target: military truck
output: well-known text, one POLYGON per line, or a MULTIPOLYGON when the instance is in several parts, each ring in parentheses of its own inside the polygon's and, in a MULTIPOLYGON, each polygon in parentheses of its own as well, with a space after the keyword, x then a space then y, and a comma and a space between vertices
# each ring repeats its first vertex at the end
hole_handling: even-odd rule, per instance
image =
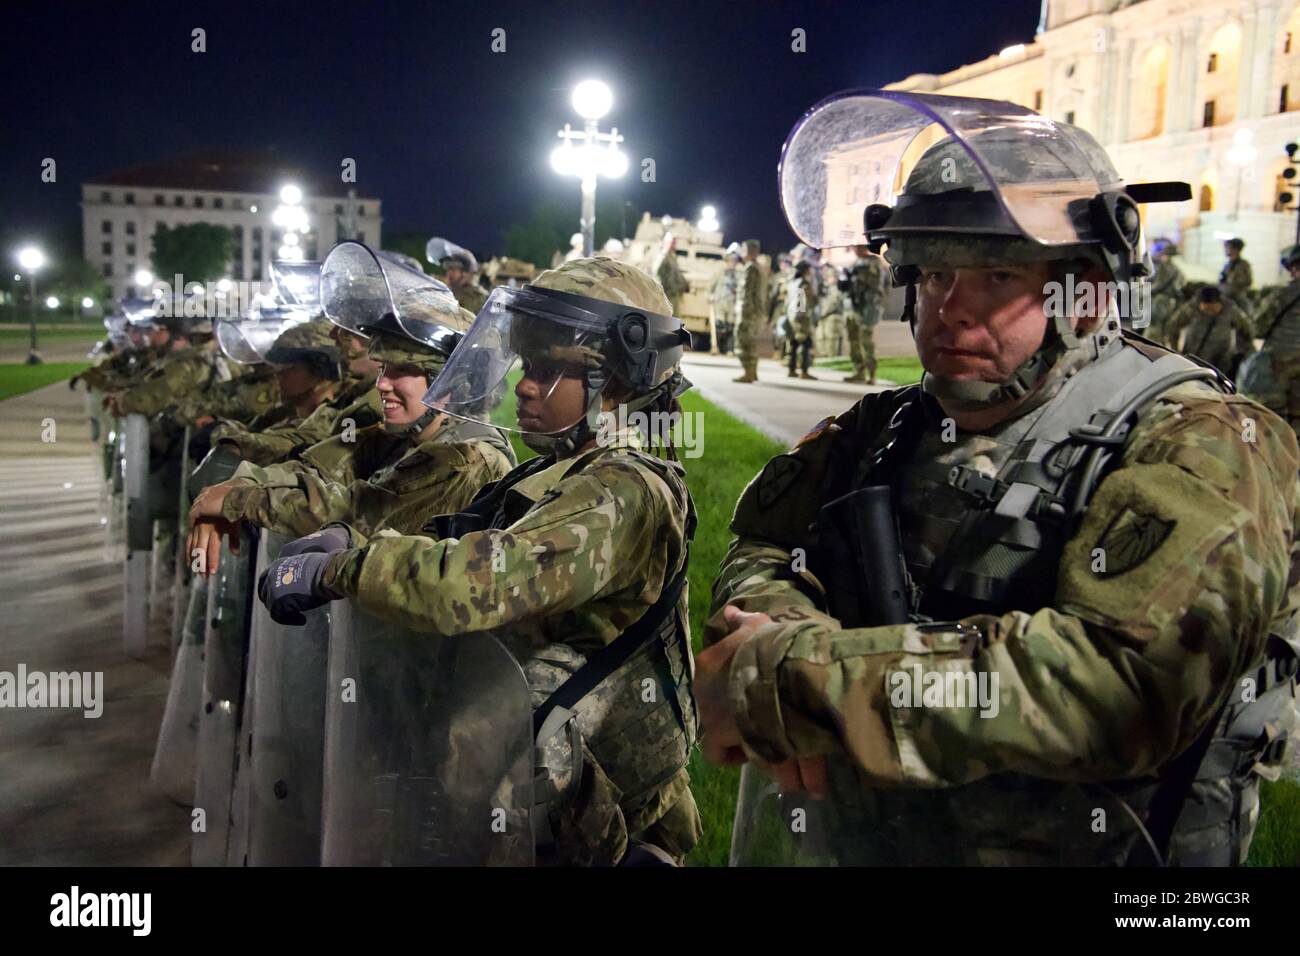
POLYGON ((689 220, 668 216, 653 219, 647 211, 637 226, 635 236, 625 240, 623 260, 641 268, 653 276, 662 250, 665 234, 671 233, 675 238, 679 266, 689 285, 681 300, 677 313, 692 336, 692 349, 699 351, 708 351, 711 343, 709 294, 715 278, 724 266, 725 249, 721 232, 700 230, 689 220))

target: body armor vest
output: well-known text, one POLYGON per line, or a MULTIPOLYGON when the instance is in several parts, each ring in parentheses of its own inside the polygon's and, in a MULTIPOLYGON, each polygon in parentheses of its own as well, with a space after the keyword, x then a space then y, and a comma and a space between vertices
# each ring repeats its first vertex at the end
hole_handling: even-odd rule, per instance
MULTIPOLYGON (((1258 777, 1276 778, 1293 713, 1299 641, 1292 620, 1288 633, 1269 636, 1265 658, 1250 669, 1259 694, 1253 703, 1230 702, 1203 737, 1156 777, 1121 781, 1069 783, 1004 772, 953 789, 865 789, 847 764, 831 761, 827 830, 839 844, 829 851, 844 865, 1149 865, 1168 861, 1184 865, 1231 865, 1243 862, 1258 815, 1258 777), (1094 830, 1097 809, 1105 810, 1105 832, 1094 830)), ((904 544, 913 621, 945 621, 1052 605, 1062 549, 1076 529, 1076 511, 1101 476, 1083 466, 1102 431, 1142 392, 1185 382, 1196 363, 1126 335, 1111 341, 1040 407, 983 435, 962 436, 948 457, 918 456, 941 417, 916 385, 896 392, 890 425, 865 448, 853 486, 892 485, 904 544)), ((847 627, 871 625, 842 616, 834 605, 836 591, 863 587, 814 557, 832 600, 830 611, 847 627)), ((1102 448, 1117 456, 1130 427, 1123 423, 1117 440, 1106 440, 1102 448)), ((827 501, 852 489, 830 488, 827 501)))
MULTIPOLYGON (((687 762, 697 736, 697 716, 691 684, 693 672, 685 607, 682 602, 690 544, 696 524, 694 507, 688 495, 687 547, 678 569, 663 585, 659 600, 610 644, 587 656, 566 644, 520 646, 506 634, 499 637, 520 660, 533 692, 537 773, 535 797, 539 804, 532 816, 540 853, 551 840, 546 805, 555 806, 572 797, 580 782, 586 753, 622 793, 620 805, 630 820, 687 762), (645 689, 655 686, 654 700, 647 700, 645 689)), ((505 528, 520 516, 507 513, 506 493, 517 482, 555 463, 545 455, 524 464, 504 478, 484 487, 465 513, 435 517, 431 527, 438 537, 459 537, 471 531, 505 528)), ((623 449, 674 487, 668 464, 635 449, 623 449)))

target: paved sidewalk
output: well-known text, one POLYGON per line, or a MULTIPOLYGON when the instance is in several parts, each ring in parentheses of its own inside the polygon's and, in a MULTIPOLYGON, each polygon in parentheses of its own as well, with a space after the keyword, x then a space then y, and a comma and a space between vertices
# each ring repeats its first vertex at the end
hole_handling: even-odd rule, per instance
POLYGON ((787 369, 775 360, 760 359, 759 382, 744 385, 733 381, 742 372, 735 358, 701 353, 687 353, 683 361, 684 372, 702 396, 784 445, 792 445, 822 419, 842 413, 868 392, 882 390, 890 386, 845 385, 842 380, 850 373, 815 368, 816 382, 789 378, 787 369))
POLYGON ((168 688, 170 666, 167 647, 158 643, 142 661, 129 658, 123 651, 121 612, 121 562, 108 562, 100 518, 99 477, 81 392, 71 392, 63 382, 0 403, 0 605, 5 611, 0 637, 0 670, 15 674, 22 663, 29 673, 58 671, 103 672, 103 713, 96 720, 70 709, 0 709, 0 865, 186 865, 189 859, 189 812, 150 790, 149 770, 168 688), (56 429, 53 444, 40 440, 49 419, 56 429))

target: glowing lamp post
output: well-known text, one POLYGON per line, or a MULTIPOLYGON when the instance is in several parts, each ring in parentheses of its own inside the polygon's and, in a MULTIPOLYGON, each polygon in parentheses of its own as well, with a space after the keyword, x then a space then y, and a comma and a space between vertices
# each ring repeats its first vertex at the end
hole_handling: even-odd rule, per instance
POLYGON ((568 124, 556 134, 564 142, 551 153, 551 166, 558 175, 573 175, 580 179, 582 192, 581 221, 583 256, 593 255, 596 186, 598 177, 619 178, 627 171, 627 157, 617 146, 623 139, 615 127, 608 133, 599 132, 598 122, 612 107, 612 93, 607 85, 597 80, 587 80, 575 87, 572 97, 573 108, 584 120, 584 130, 575 130, 568 124))
POLYGON ((42 251, 35 247, 25 247, 17 253, 17 259, 21 269, 28 274, 30 285, 30 304, 29 321, 30 343, 29 355, 25 362, 31 365, 42 363, 37 350, 36 313, 36 272, 46 264, 46 259, 42 251))

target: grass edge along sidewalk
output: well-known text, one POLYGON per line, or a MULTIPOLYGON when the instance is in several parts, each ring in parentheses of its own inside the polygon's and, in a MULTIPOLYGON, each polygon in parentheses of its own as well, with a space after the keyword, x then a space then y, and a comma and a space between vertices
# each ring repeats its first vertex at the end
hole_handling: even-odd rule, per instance
POLYGON ((35 365, 28 365, 24 363, 0 363, 0 401, 30 392, 56 382, 65 381, 89 367, 87 362, 58 362, 35 365))

